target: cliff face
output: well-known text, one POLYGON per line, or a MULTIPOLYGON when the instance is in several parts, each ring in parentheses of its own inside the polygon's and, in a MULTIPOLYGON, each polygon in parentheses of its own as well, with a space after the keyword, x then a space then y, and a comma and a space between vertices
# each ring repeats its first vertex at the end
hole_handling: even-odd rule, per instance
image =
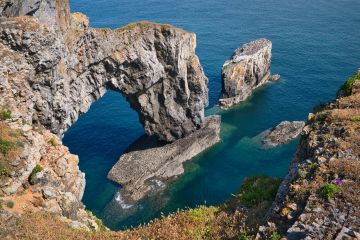
POLYGON ((132 108, 136 110, 147 134, 152 135, 163 141, 170 142, 190 136, 205 125, 204 109, 208 102, 208 81, 195 54, 196 42, 196 35, 171 26, 145 22, 135 23, 116 30, 90 28, 87 17, 79 13, 70 14, 68 0, 42 0, 38 1, 0 0, 0 134, 1 147, 0 158, 0 214, 2 219, 10 219, 13 214, 41 211, 53 212, 68 219, 73 226, 96 229, 98 225, 91 216, 86 213, 81 200, 85 185, 84 174, 79 171, 77 156, 73 155, 63 146, 59 137, 78 119, 79 115, 85 113, 93 102, 97 100, 110 88, 124 95, 132 108), (6 211, 2 211, 3 203, 15 202, 15 207, 4 207, 6 211), (12 136, 3 134, 11 131, 12 136))
POLYGON ((8 18, 0 18, 0 64, 1 68, 0 75, 0 105, 6 106, 27 123, 40 124, 61 136, 72 123, 76 121, 79 115, 86 112, 92 103, 101 97, 109 88, 122 93, 137 112, 147 134, 158 136, 160 140, 171 141, 181 138, 200 128, 204 121, 204 107, 208 104, 207 80, 195 52, 196 38, 194 34, 170 26, 143 22, 129 25, 117 30, 89 28, 87 17, 80 14, 69 14, 67 1, 24 1, 16 1, 3 5, 2 15, 8 18), (25 14, 32 15, 39 18, 21 16, 25 14))
POLYGON ((246 44, 236 50, 230 60, 226 61, 222 69, 222 95, 219 101, 220 107, 227 108, 247 99, 251 95, 253 90, 271 80, 272 80, 270 68, 271 63, 272 49, 272 42, 266 39, 259 39, 254 41, 253 41, 246 44))
POLYGON ((357 74, 348 80, 341 89, 339 97, 333 102, 316 108, 313 114, 309 114, 309 119, 303 131, 303 136, 288 174, 279 190, 269 216, 267 225, 259 229, 263 239, 266 232, 277 231, 289 239, 360 239, 360 233, 360 133, 360 69, 357 74))

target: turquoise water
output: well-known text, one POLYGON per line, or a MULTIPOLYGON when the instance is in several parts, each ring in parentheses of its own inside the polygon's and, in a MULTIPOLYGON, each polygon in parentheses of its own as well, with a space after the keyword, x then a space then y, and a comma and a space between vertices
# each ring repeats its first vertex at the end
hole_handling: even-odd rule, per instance
POLYGON ((107 0, 71 0, 72 11, 80 11, 89 15, 92 27, 105 27, 116 28, 131 22, 143 20, 172 24, 197 33, 198 48, 197 53, 209 79, 210 105, 206 113, 218 113, 222 115, 222 142, 186 164, 186 173, 169 186, 165 192, 144 200, 140 205, 129 209, 124 209, 112 198, 119 187, 106 179, 107 173, 126 148, 144 132, 136 114, 119 93, 109 92, 91 107, 90 111, 79 119, 65 135, 64 142, 72 152, 80 156, 80 169, 86 173, 87 184, 83 201, 85 205, 113 229, 121 229, 148 221, 159 216, 161 212, 168 213, 180 208, 193 207, 199 204, 219 204, 237 191, 245 176, 264 174, 274 176, 284 176, 296 147, 296 141, 284 146, 270 150, 262 150, 256 135, 284 120, 304 120, 314 105, 333 99, 338 88, 346 78, 360 66, 360 2, 356 0, 320 0, 316 1, 304 0, 227 0, 167 1, 153 0, 125 1, 107 0), (262 87, 246 102, 228 111, 220 111, 214 106, 219 98, 221 85, 221 66, 236 48, 249 41, 264 36, 273 42, 273 72, 281 74, 282 78, 280 82, 262 87))

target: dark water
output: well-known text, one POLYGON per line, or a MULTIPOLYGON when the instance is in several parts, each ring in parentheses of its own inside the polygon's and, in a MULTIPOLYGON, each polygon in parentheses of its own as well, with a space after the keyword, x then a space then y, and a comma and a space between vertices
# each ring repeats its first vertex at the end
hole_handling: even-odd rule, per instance
POLYGON ((258 139, 254 138, 260 132, 275 125, 283 120, 304 120, 314 105, 333 99, 338 88, 346 78, 360 66, 360 1, 356 0, 220 0, 184 0, 180 1, 172 0, 122 0, 70 0, 72 10, 86 13, 90 18, 92 27, 105 27, 116 28, 131 22, 143 20, 172 24, 197 33, 198 46, 197 51, 206 74, 209 78, 210 102, 208 113, 220 113, 222 117, 222 142, 192 161, 186 164, 186 173, 175 182, 163 193, 146 200, 139 206, 128 209, 121 208, 119 203, 112 199, 118 187, 106 179, 106 174, 126 148, 143 133, 136 114, 128 105, 121 95, 110 91, 91 107, 90 111, 79 119, 65 135, 64 142, 72 152, 80 156, 80 169, 86 173, 87 185, 83 201, 90 210, 103 219, 108 226, 114 229, 119 229, 145 222, 155 217, 159 216, 160 212, 168 213, 178 208, 191 207, 201 204, 216 204, 222 202, 238 189, 245 176, 264 174, 274 176, 284 176, 296 147, 296 141, 284 146, 266 151, 259 148, 258 139), (260 37, 265 37, 273 41, 273 72, 282 74, 281 82, 262 87, 246 102, 228 111, 222 112, 214 108, 220 93, 220 72, 223 62, 230 57, 233 51, 244 43, 260 37))

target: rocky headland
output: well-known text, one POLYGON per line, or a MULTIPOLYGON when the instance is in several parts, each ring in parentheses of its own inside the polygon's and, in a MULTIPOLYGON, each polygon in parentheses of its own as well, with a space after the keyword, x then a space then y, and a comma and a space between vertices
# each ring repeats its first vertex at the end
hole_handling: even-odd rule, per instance
MULTIPOLYGON (((6 152, 2 150, 0 197, 5 202, 18 202, 22 208, 5 208, 10 215, 41 211, 53 212, 69 220, 72 224, 91 229, 98 227, 92 215, 86 213, 81 201, 85 185, 85 178, 78 168, 78 158, 70 153, 66 147, 62 145, 61 138, 66 130, 83 114, 87 112, 91 104, 103 96, 107 90, 114 90, 125 96, 130 105, 137 113, 147 135, 155 137, 166 144, 161 152, 173 150, 173 155, 169 154, 159 160, 152 154, 152 160, 159 171, 152 173, 147 169, 149 161, 141 165, 136 165, 138 170, 164 178, 178 175, 182 168, 181 163, 199 153, 219 141, 219 131, 220 119, 216 117, 205 118, 204 109, 208 103, 208 82, 195 52, 197 35, 168 25, 145 22, 134 23, 118 29, 98 29, 90 27, 88 18, 80 13, 70 13, 69 1, 51 0, 29 1, 11 0, 0 0, 0 111, 3 117, 1 123, 6 131, 18 137, 2 136, 0 140, 6 152), (173 174, 168 168, 166 173, 158 173, 167 168, 159 163, 176 167, 173 174)), ((133 158, 138 155, 128 153, 133 161, 127 161, 126 169, 131 170, 129 165, 142 162, 133 158)), ((149 179, 145 176, 141 176, 145 183, 149 179)), ((144 156, 152 151, 139 154, 144 156)), ((114 170, 110 175, 115 179, 114 170)), ((141 191, 146 187, 139 186, 141 191)))
POLYGON ((258 39, 248 43, 237 49, 233 54, 230 60, 226 61, 222 69, 222 94, 218 104, 223 108, 228 108, 245 100, 252 94, 253 90, 270 81, 276 81, 280 79, 280 75, 276 75, 272 76, 270 68, 271 67, 272 47, 271 41, 264 39, 258 39))
POLYGON ((267 130, 260 134, 261 140, 264 148, 271 148, 276 147, 279 145, 284 144, 298 137, 302 132, 303 127, 305 126, 305 122, 301 121, 295 121, 291 122, 287 121, 284 121, 275 127, 271 129, 267 130))

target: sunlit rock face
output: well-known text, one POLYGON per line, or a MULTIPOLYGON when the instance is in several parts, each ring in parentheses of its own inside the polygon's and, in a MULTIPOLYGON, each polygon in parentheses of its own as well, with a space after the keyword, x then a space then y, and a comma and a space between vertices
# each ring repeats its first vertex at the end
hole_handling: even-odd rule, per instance
POLYGON ((6 1, 0 1, 0 12, 3 17, 0 21, 0 81, 0 105, 8 105, 25 122, 43 125, 54 133, 61 135, 76 121, 79 115, 86 112, 92 103, 98 99, 110 88, 124 95, 132 107, 138 112, 140 121, 148 135, 155 135, 161 140, 170 142, 186 136, 203 126, 204 120, 204 109, 208 103, 207 79, 195 53, 196 43, 196 35, 171 26, 144 22, 132 24, 116 30, 90 28, 87 17, 78 13, 70 14, 67 1, 6 1))
POLYGON ((222 69, 222 95, 219 101, 220 107, 227 108, 247 99, 252 93, 254 89, 270 81, 278 80, 281 76, 277 75, 271 76, 270 65, 271 67, 272 47, 272 42, 266 39, 259 39, 248 43, 237 49, 236 50, 230 60, 226 61, 222 69))

